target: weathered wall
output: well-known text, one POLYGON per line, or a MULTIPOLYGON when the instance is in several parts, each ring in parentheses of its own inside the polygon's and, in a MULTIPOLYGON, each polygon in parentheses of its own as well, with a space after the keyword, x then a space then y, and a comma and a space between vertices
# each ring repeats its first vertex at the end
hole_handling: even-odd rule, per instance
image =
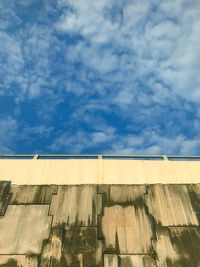
POLYGON ((0 182, 0 267, 200 267, 200 184, 186 185, 89 185, 13 185, 9 182, 0 182))
POLYGON ((0 159, 0 180, 11 180, 13 184, 147 184, 161 183, 165 184, 174 183, 200 183, 200 161, 169 161, 165 160, 161 161, 147 160, 123 160, 87 159, 47 160, 44 159, 40 160, 30 159, 32 160, 16 159, 18 160, 10 159, 0 159))
POLYGON ((186 161, 122 160, 88 159, 47 160, 35 159, 27 160, 1 159, 0 164, 0 204, 0 267, 7 267, 148 267, 200 267, 200 161, 186 161))

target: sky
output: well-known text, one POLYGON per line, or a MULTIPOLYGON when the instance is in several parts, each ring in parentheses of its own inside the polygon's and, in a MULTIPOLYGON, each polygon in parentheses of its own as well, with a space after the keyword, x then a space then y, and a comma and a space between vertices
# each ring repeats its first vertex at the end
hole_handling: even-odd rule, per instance
POLYGON ((192 0, 92 0, 0 0, 0 154, 90 154, 155 155, 163 154, 172 155, 200 155, 200 0, 192 0))

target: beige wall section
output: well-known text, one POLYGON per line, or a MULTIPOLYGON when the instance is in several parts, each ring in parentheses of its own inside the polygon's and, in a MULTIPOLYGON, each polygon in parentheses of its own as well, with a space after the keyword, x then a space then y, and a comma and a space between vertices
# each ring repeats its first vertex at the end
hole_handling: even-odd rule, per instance
POLYGON ((13 184, 138 184, 167 183, 165 184, 174 183, 200 183, 200 161, 169 161, 165 160, 161 161, 147 160, 128 160, 84 159, 69 159, 65 160, 43 159, 38 160, 32 159, 28 160, 20 159, 0 159, 0 180, 11 180, 13 184))

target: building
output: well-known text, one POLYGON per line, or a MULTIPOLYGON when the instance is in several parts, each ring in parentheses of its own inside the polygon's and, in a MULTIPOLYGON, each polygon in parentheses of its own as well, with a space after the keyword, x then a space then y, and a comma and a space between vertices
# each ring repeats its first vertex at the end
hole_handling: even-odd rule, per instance
POLYGON ((17 156, 0 156, 0 266, 8 267, 65 267, 126 267, 167 266, 196 267, 200 266, 200 157, 134 156, 42 156, 37 155, 33 156, 21 155, 17 156))

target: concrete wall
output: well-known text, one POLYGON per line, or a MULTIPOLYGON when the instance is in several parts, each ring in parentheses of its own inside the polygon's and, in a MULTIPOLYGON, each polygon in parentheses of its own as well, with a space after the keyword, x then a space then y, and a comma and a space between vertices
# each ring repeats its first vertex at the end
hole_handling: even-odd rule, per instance
POLYGON ((164 183, 162 184, 179 183, 183 184, 186 183, 200 183, 200 161, 183 161, 153 160, 128 160, 96 159, 68 159, 64 160, 48 159, 0 159, 0 180, 10 180, 14 184, 76 184, 146 184, 164 183))

